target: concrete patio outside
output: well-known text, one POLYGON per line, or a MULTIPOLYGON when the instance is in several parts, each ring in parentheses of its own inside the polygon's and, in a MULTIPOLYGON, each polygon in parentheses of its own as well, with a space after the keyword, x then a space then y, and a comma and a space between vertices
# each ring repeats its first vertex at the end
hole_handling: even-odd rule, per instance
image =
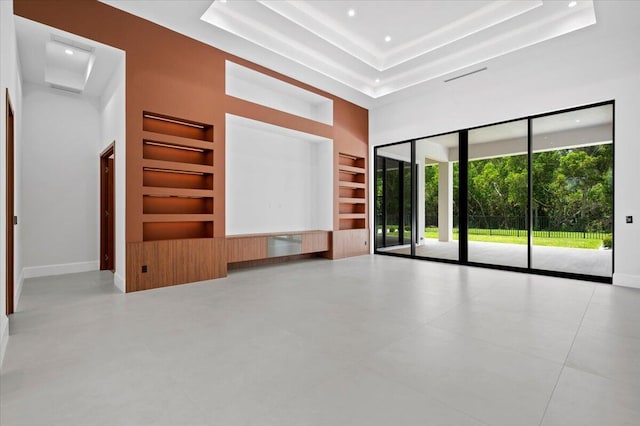
MULTIPOLYGON (((532 267, 536 269, 608 277, 612 277, 612 265, 613 251, 602 249, 588 249, 557 247, 534 246, 532 253, 532 267)), ((469 253, 468 258, 470 262, 519 267, 527 267, 527 245, 469 241, 469 253)), ((455 260, 458 260, 458 241, 442 242, 435 239, 425 239, 423 244, 416 246, 416 256, 455 260)), ((410 255, 410 245, 401 245, 377 250, 379 251, 410 255)))

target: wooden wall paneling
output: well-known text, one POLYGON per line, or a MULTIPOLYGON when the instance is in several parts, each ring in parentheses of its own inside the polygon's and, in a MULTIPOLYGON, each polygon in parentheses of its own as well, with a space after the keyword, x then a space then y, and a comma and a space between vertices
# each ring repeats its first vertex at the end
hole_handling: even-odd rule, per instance
POLYGON ((222 238, 215 239, 198 239, 176 240, 171 242, 174 244, 175 264, 175 283, 180 284, 213 279, 226 276, 226 240, 222 238))
POLYGON ((334 231, 352 228, 369 228, 368 162, 369 154, 368 133, 368 112, 356 106, 345 101, 334 102, 334 231), (353 209, 360 213, 359 218, 343 216, 347 213, 357 213, 354 211, 346 213, 346 209, 353 209), (357 203, 363 203, 358 207, 348 207, 344 204, 352 204, 357 199, 357 203))
POLYGON ((369 254, 369 229, 353 229, 349 230, 332 231, 332 243, 331 250, 328 257, 332 259, 337 259, 354 256, 369 254))
POLYGON ((143 261, 142 266, 146 265, 147 269, 146 273, 141 272, 142 280, 142 286, 141 290, 145 290, 155 288, 162 287, 175 284, 175 250, 174 241, 165 241, 143 242, 143 261))
POLYGON ((213 246, 213 239, 186 239, 172 241, 174 253, 175 276, 173 281, 177 284, 200 281, 212 278, 213 272, 214 253, 213 246))
POLYGON ((126 243, 126 256, 127 260, 126 265, 126 292, 130 292, 142 290, 142 281, 141 268, 143 264, 143 242, 126 243))
POLYGON ((306 253, 323 252, 329 250, 329 232, 322 231, 320 232, 316 232, 306 233, 302 235, 302 253, 306 253))
MULTIPOLYGON (((143 141, 156 133, 144 130, 142 111, 150 111, 173 117, 187 117, 189 121, 214 125, 200 137, 213 141, 213 169, 214 219, 211 223, 213 239, 225 238, 225 113, 230 112, 239 115, 329 137, 334 140, 334 229, 339 229, 338 176, 338 152, 345 152, 368 159, 368 111, 332 95, 283 75, 227 53, 156 24, 97 1, 73 0, 14 0, 14 14, 121 49, 126 52, 126 204, 127 280, 131 278, 135 288, 138 268, 132 268, 129 264, 138 260, 136 249, 128 244, 143 242, 143 194, 168 196, 175 194, 163 188, 143 188, 143 141), (225 95, 225 60, 229 60, 334 100, 334 124, 330 126, 246 102, 235 100, 225 95)), ((205 190, 182 189, 179 195, 209 197, 205 190)), ((165 250, 164 246, 152 246, 146 257, 165 250)), ((156 153, 152 155, 158 160, 167 156, 156 153)), ((164 278, 165 273, 159 270, 153 273, 164 278)), ((150 284, 150 275, 146 275, 144 282, 150 284)), ((180 136, 172 136, 169 141, 179 140, 180 136)), ((368 228, 368 210, 365 223, 368 228)))
POLYGON ((227 242, 226 238, 213 238, 213 252, 214 254, 213 259, 213 278, 219 278, 227 276, 227 242))

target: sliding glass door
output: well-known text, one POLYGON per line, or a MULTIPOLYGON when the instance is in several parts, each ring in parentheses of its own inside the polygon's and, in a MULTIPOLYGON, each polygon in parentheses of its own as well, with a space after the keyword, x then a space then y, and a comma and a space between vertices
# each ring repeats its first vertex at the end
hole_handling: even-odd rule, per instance
POLYGON ((375 240, 377 249, 398 254, 411 254, 411 245, 414 226, 412 219, 412 181, 414 177, 414 169, 411 165, 411 143, 404 143, 378 149, 376 157, 376 231, 375 240))
POLYGON ((592 108, 583 109, 532 119, 532 126, 532 219, 532 269, 608 277, 612 277, 613 189, 613 106, 608 104, 592 108))
POLYGON ((459 188, 459 133, 450 134, 422 139, 415 141, 415 146, 417 169, 417 228, 419 232, 415 253, 416 257, 455 260, 459 260, 459 230, 458 226, 459 210, 459 202, 458 198, 459 188))
POLYGON ((613 269, 613 103, 610 102, 470 129, 376 148, 375 229, 376 252, 508 269, 611 282, 613 269))
POLYGON ((478 263, 525 268, 528 266, 528 228, 527 224, 528 174, 527 152, 528 148, 528 120, 520 120, 511 122, 474 129, 468 132, 468 204, 467 208, 468 226, 468 261, 478 263))

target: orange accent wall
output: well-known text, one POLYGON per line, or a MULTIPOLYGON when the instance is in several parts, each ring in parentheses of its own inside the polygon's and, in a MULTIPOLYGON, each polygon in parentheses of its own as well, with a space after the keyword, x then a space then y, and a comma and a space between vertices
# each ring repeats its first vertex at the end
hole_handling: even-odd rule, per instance
MULTIPOLYGON (((334 142, 334 229, 338 229, 338 156, 340 152, 368 159, 368 111, 349 102, 270 70, 100 2, 91 0, 14 0, 14 14, 124 50, 126 54, 126 167, 127 178, 126 199, 126 243, 143 242, 143 121, 142 112, 147 111, 213 125, 214 154, 212 183, 215 196, 213 214, 213 238, 225 238, 225 112, 263 121, 277 125, 333 138, 334 142), (229 60, 329 98, 334 101, 334 125, 330 126, 225 95, 225 60, 229 60)), ((162 177, 149 174, 146 179, 161 179, 162 177)), ((127 256, 128 269, 131 257, 127 256)), ((203 186, 211 184, 207 180, 203 186)))

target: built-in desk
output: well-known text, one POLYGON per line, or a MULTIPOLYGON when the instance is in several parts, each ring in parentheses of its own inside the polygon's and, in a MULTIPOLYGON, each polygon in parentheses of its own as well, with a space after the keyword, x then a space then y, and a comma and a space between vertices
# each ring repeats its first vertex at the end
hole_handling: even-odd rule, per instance
POLYGON ((326 252, 329 250, 329 237, 330 231, 313 230, 315 231, 284 232, 257 234, 231 235, 227 237, 227 262, 231 263, 307 254, 326 252))

